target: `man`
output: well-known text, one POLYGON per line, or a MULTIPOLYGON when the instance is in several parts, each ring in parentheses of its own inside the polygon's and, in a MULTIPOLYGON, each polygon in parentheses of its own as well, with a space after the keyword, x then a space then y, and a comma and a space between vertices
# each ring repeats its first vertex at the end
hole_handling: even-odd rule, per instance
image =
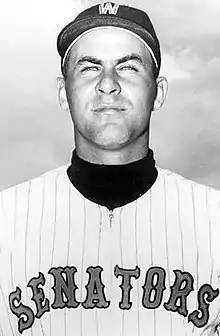
POLYGON ((113 3, 107 3, 94 6, 84 11, 59 34, 57 43, 63 77, 58 79, 60 105, 70 112, 74 124, 75 148, 70 166, 59 168, 40 177, 2 192, 0 202, 0 331, 2 335, 77 335, 127 336, 154 335, 160 336, 183 335, 218 335, 220 300, 218 277, 220 273, 220 249, 218 244, 220 209, 220 193, 215 190, 196 184, 168 171, 156 168, 153 153, 149 146, 149 125, 152 111, 161 107, 165 99, 167 88, 166 78, 159 77, 161 59, 159 42, 151 22, 146 13, 134 8, 113 3))

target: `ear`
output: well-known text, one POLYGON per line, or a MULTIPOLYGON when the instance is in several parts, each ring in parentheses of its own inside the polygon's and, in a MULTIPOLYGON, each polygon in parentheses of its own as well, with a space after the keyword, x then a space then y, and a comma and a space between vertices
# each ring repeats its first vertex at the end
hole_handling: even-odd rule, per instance
POLYGON ((157 89, 157 94, 155 99, 154 104, 153 110, 155 111, 159 109, 163 106, 166 96, 168 89, 168 82, 166 78, 161 76, 156 79, 157 89))
POLYGON ((58 98, 60 106, 64 109, 64 110, 69 112, 69 107, 67 97, 66 95, 65 82, 64 78, 60 77, 57 77, 57 82, 58 94, 58 98))

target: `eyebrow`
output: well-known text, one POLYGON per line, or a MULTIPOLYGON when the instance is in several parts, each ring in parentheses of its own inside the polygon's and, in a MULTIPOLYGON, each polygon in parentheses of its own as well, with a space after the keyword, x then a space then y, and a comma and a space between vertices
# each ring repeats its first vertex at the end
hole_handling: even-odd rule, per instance
POLYGON ((96 58, 97 57, 87 56, 82 56, 84 57, 80 57, 76 64, 77 66, 80 65, 81 65, 87 62, 99 65, 102 65, 102 61, 96 58))
POLYGON ((126 55, 123 57, 116 60, 116 65, 118 65, 122 63, 124 63, 128 61, 135 61, 141 64, 142 65, 144 65, 144 62, 140 55, 139 55, 135 53, 131 53, 131 54, 126 55))
MULTIPOLYGON (((131 53, 131 54, 126 55, 121 58, 117 59, 115 62, 116 66, 117 65, 124 63, 128 61, 135 61, 141 64, 142 65, 144 65, 143 58, 142 60, 141 56, 135 53, 131 53)), ((78 66, 83 65, 83 64, 88 62, 91 63, 98 65, 103 65, 103 61, 95 57, 91 56, 84 56, 80 57, 76 64, 76 66, 78 66)))

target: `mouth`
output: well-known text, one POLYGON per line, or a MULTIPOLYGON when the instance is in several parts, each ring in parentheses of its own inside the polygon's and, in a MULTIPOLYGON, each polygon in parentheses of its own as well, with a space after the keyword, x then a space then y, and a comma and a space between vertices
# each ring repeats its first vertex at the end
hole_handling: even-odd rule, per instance
POLYGON ((113 113, 125 111, 125 108, 124 107, 110 106, 102 106, 93 110, 95 111, 93 112, 102 113, 113 113))

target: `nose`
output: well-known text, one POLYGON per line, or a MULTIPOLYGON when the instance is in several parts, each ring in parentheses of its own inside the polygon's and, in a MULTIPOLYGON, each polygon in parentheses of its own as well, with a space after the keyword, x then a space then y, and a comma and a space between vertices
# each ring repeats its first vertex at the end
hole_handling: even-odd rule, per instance
POLYGON ((121 92, 121 88, 119 83, 118 81, 117 74, 114 74, 113 71, 110 71, 103 73, 97 85, 96 86, 96 91, 99 95, 108 94, 112 95, 117 95, 121 92))

